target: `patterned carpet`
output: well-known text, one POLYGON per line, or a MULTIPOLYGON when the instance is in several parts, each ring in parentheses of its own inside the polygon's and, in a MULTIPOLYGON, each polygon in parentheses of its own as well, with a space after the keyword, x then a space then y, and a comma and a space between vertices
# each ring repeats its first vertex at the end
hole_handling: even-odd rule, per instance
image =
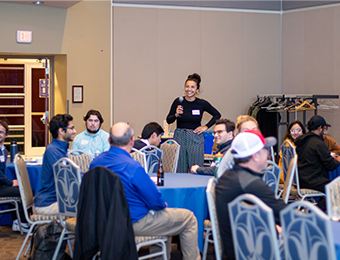
MULTIPOLYGON (((14 260, 16 257, 25 238, 25 235, 20 235, 20 233, 18 232, 13 232, 11 227, 9 226, 1 226, 0 237, 0 259, 3 260, 14 260)), ((177 246, 176 244, 172 244, 172 255, 171 259, 174 260, 180 260, 182 259, 181 254, 179 250, 177 250, 177 246)), ((213 245, 209 245, 207 260, 214 260, 215 258, 213 245)), ((21 256, 19 260, 27 260, 27 257, 26 257, 21 256)))

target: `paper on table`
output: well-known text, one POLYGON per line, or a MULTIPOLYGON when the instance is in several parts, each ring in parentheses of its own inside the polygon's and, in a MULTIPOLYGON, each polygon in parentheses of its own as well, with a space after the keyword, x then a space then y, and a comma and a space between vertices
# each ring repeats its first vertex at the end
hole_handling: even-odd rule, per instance
POLYGON ((150 177, 152 181, 156 184, 157 184, 157 177, 150 177))

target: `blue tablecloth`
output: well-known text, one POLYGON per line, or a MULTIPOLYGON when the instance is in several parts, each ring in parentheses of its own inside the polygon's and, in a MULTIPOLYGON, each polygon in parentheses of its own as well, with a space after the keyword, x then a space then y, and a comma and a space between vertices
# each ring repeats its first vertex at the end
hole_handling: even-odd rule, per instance
POLYGON ((335 170, 331 171, 329 171, 329 176, 330 180, 332 180, 339 176, 340 176, 340 166, 338 166, 335 170))
MULTIPOLYGON (((41 187, 41 165, 26 165, 30 181, 31 187, 33 191, 34 197, 41 187)), ((13 163, 6 163, 6 176, 10 179, 16 179, 15 171, 13 163)))
POLYGON ((204 220, 208 218, 208 212, 206 196, 206 188, 208 181, 212 176, 206 176, 190 174, 172 173, 165 173, 165 185, 162 187, 158 187, 161 193, 164 200, 168 203, 168 207, 177 208, 183 208, 191 210, 195 215, 197 219, 198 225, 198 243, 200 251, 203 252, 203 240, 204 224, 204 220))

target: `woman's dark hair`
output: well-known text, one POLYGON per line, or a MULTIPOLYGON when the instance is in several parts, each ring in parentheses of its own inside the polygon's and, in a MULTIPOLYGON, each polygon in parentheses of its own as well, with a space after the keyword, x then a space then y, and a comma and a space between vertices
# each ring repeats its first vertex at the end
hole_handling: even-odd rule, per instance
POLYGON ((201 78, 199 74, 195 73, 190 75, 189 75, 186 81, 185 82, 185 86, 187 82, 188 81, 192 81, 196 82, 197 86, 197 89, 201 88, 200 87, 201 78))
POLYGON ((303 135, 304 134, 306 134, 306 130, 302 122, 298 120, 291 122, 288 127, 287 130, 287 131, 283 139, 283 141, 287 139, 287 138, 294 142, 294 141, 290 133, 291 130, 294 125, 297 124, 301 127, 303 135))

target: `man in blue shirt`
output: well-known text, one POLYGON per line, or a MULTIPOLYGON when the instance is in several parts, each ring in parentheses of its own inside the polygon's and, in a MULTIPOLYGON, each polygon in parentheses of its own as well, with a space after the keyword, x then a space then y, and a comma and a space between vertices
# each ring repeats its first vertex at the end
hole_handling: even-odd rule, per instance
POLYGON ((69 146, 69 142, 73 140, 76 133, 73 122, 73 116, 66 114, 58 114, 52 118, 49 124, 51 134, 53 138, 52 142, 48 145, 44 154, 43 159, 41 178, 42 183, 41 187, 34 200, 36 212, 39 214, 58 214, 59 210, 57 202, 54 177, 53 170, 53 164, 59 160, 60 158, 67 157, 67 151, 69 146))
MULTIPOLYGON (((121 122, 116 124, 111 128, 110 135, 110 142, 111 146, 109 151, 103 153, 94 159, 89 167, 104 166, 108 168, 118 175, 122 181, 129 206, 130 213, 135 235, 138 236, 150 236, 157 235, 166 236, 179 235, 184 260, 193 260, 200 259, 200 254, 198 249, 197 226, 197 222, 196 218, 192 212, 186 209, 168 208, 166 202, 162 199, 161 195, 156 186, 142 167, 137 161, 133 160, 129 154, 134 144, 133 137, 134 133, 131 127, 125 123, 121 122)), ((167 243, 168 257, 170 257, 171 245, 170 241, 167 243)))
POLYGON ((72 149, 78 149, 83 151, 94 157, 105 151, 109 150, 110 146, 108 139, 110 134, 101 129, 101 126, 104 121, 102 117, 100 112, 96 110, 89 110, 84 118, 85 124, 87 129, 76 136, 72 144, 72 149))

